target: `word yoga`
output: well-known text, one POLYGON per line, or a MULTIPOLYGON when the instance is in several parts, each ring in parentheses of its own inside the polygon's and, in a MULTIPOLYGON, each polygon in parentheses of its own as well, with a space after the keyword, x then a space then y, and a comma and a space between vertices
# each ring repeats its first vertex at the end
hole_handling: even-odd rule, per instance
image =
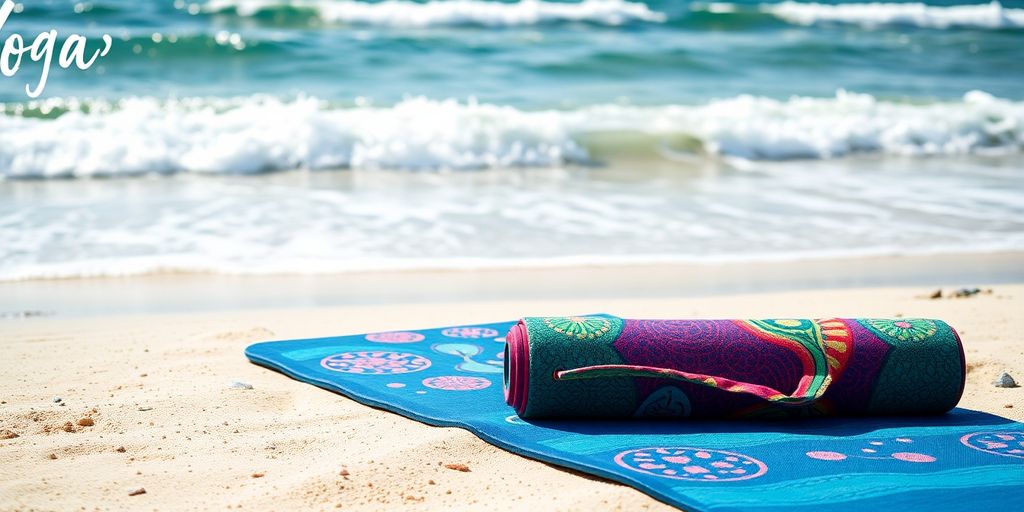
MULTIPOLYGON (((57 29, 39 33, 31 44, 26 45, 26 39, 20 34, 14 33, 7 37, 0 52, 0 71, 6 77, 13 77, 20 70, 24 57, 41 64, 40 76, 34 88, 28 83, 25 87, 26 94, 31 98, 37 98, 44 90, 49 74, 58 40, 57 29)), ((102 34, 103 48, 92 51, 87 59, 88 38, 77 34, 71 34, 64 39, 59 52, 57 63, 62 69, 68 69, 73 65, 80 70, 89 69, 99 57, 106 56, 112 45, 112 37, 108 34, 102 34)), ((21 6, 10 0, 5 0, 0 8, 0 34, 13 13, 20 12, 21 6)))

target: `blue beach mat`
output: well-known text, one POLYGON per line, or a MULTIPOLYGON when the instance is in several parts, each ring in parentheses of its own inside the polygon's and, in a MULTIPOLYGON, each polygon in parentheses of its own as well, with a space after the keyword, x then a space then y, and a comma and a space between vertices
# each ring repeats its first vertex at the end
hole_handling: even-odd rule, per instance
POLYGON ((489 443, 518 454, 628 484, 664 502, 690 511, 783 510, 877 511, 925 508, 931 511, 984 510, 986 506, 1016 507, 1024 502, 1024 424, 988 414, 960 409, 942 416, 891 418, 823 418, 789 421, 524 421, 502 399, 504 335, 514 322, 253 344, 245 352, 250 361, 372 406, 386 409, 428 424, 466 428, 489 443))

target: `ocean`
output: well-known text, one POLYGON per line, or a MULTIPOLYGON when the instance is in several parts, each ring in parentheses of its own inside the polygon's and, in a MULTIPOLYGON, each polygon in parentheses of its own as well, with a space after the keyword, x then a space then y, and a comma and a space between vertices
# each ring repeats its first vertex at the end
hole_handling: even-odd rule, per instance
POLYGON ((42 31, 85 35, 93 49, 102 34, 113 36, 112 50, 88 70, 52 68, 43 95, 29 100, 24 88, 39 81, 40 66, 26 60, 15 77, 0 77, 0 280, 206 272, 225 274, 307 274, 399 269, 520 267, 600 264, 749 262, 894 255, 1024 252, 1024 2, 718 2, 587 0, 569 2, 280 0, 140 1, 134 0, 56 1, 23 1, 0 32, 32 38, 42 31))

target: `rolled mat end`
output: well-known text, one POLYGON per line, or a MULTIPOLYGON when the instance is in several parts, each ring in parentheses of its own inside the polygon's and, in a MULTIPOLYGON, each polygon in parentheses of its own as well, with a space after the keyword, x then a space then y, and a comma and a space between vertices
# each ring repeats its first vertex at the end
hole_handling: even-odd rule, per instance
POLYGON ((506 403, 514 408, 518 414, 522 414, 526 408, 529 374, 529 343, 527 331, 524 321, 520 321, 512 327, 506 336, 506 344, 504 362, 504 371, 503 386, 506 403))

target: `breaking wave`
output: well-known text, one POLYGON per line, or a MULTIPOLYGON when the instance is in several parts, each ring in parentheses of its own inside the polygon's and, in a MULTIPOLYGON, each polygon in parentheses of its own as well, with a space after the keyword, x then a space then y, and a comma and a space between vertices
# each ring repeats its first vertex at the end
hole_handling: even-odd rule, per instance
POLYGON ((210 13, 233 13, 246 17, 296 13, 307 13, 325 22, 362 25, 408 27, 457 26, 467 25, 486 26, 518 26, 570 22, 580 22, 612 26, 635 22, 661 23, 666 20, 665 15, 652 10, 642 3, 619 0, 587 0, 577 3, 566 3, 526 0, 514 3, 474 0, 434 1, 419 3, 403 0, 388 0, 377 3, 370 3, 346 0, 342 1, 312 0, 211 0, 203 5, 203 10, 210 13))
MULTIPOLYGON (((869 27, 892 25, 910 26, 935 29, 961 28, 984 29, 1024 29, 1024 9, 1004 7, 998 0, 987 4, 975 4, 944 6, 935 6, 922 3, 858 3, 832 4, 785 1, 780 3, 761 4, 755 10, 789 23, 809 26, 824 23, 834 23, 851 24, 869 27)), ((750 7, 725 2, 691 3, 690 11, 724 15, 753 12, 750 7)))
POLYGON ((870 95, 841 91, 829 98, 797 97, 781 100, 743 95, 696 105, 638 106, 603 104, 572 110, 525 110, 495 104, 411 98, 391 106, 336 105, 311 97, 288 99, 260 96, 219 99, 199 98, 168 100, 140 97, 111 102, 63 99, 0 105, 0 178, 33 178, 126 175, 179 172, 245 174, 292 169, 336 169, 464 170, 594 164, 624 156, 723 158, 754 160, 831 159, 860 153, 916 157, 1020 152, 1024 147, 1024 102, 1004 100, 976 90, 953 102, 904 103, 881 100, 870 95))

